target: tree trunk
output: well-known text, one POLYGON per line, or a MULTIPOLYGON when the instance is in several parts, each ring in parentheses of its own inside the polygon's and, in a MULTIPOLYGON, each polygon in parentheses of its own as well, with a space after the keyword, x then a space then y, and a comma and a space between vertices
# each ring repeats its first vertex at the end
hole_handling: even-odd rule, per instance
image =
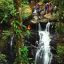
POLYGON ((21 22, 22 20, 22 15, 21 17, 22 13, 22 8, 21 4, 22 0, 13 0, 15 8, 16 8, 18 20, 21 22))
MULTIPOLYGON (((21 4, 22 0, 13 0, 14 4, 15 9, 16 8, 17 15, 17 19, 21 24, 22 20, 22 8, 21 4)), ((17 51, 17 56, 19 57, 20 55, 20 53, 19 48, 23 46, 23 39, 20 34, 19 37, 18 36, 16 45, 17 51)), ((20 58, 19 59, 18 57, 17 64, 22 64, 20 58), (19 60, 20 60, 20 61, 19 62, 19 60)))

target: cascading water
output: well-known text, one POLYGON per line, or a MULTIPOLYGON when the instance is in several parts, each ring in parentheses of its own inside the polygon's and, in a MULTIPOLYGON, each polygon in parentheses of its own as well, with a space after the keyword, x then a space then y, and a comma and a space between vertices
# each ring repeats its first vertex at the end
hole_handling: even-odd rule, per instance
POLYGON ((49 45, 51 40, 50 37, 49 29, 50 25, 50 23, 49 21, 46 25, 46 27, 44 31, 41 30, 40 22, 39 25, 39 32, 38 30, 40 38, 38 48, 36 54, 35 60, 35 64, 51 64, 52 57, 52 53, 50 51, 50 45, 49 45))
POLYGON ((15 37, 16 36, 12 35, 9 40, 7 44, 7 52, 8 64, 13 64, 14 61, 16 56, 15 48, 14 48, 16 43, 15 38, 15 37))

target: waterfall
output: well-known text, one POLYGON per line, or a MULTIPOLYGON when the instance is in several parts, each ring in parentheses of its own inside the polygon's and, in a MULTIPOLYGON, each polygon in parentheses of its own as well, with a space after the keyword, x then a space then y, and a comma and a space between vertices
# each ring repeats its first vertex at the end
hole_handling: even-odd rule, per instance
POLYGON ((46 29, 44 29, 48 32, 49 32, 50 24, 52 23, 48 22, 46 26, 46 29))
POLYGON ((39 27, 38 26, 39 31, 43 30, 41 28, 40 22, 38 25, 39 27))
POLYGON ((49 21, 46 25, 46 27, 44 31, 41 30, 40 22, 38 26, 39 26, 39 31, 38 32, 40 37, 39 42, 38 48, 36 54, 35 60, 35 64, 51 64, 52 57, 52 53, 50 51, 50 45, 49 45, 51 40, 50 37, 49 29, 50 25, 50 23, 49 21))
POLYGON ((10 43, 10 48, 12 49, 13 42, 14 36, 14 34, 11 38, 10 43))
POLYGON ((13 34, 9 39, 8 43, 7 44, 7 54, 8 64, 13 64, 14 61, 16 57, 15 46, 16 45, 15 36, 13 34))

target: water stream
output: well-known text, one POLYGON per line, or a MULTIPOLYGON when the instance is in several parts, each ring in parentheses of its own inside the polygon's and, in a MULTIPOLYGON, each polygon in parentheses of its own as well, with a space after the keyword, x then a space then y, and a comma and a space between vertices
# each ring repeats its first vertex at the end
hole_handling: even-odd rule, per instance
POLYGON ((8 64, 13 64, 14 60, 15 60, 16 56, 15 48, 14 47, 16 43, 15 38, 15 37, 16 36, 12 35, 9 40, 7 46, 7 52, 8 64))
POLYGON ((38 48, 36 54, 35 60, 35 64, 51 64, 52 57, 52 53, 50 51, 51 47, 50 49, 50 40, 51 42, 50 35, 49 31, 50 23, 49 21, 46 25, 46 27, 44 31, 41 30, 41 27, 40 22, 38 26, 39 26, 39 30, 38 31, 40 39, 39 38, 39 43, 38 48))

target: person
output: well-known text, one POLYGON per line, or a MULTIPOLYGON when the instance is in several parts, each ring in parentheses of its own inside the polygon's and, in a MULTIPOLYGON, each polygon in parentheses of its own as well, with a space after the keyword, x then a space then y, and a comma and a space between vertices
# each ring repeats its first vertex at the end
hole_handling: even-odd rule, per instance
POLYGON ((49 4, 49 11, 48 12, 52 14, 53 10, 53 6, 51 2, 49 4))
POLYGON ((53 9, 53 6, 51 2, 47 3, 45 5, 45 10, 46 14, 51 13, 52 13, 53 9))
POLYGON ((49 11, 49 3, 46 3, 45 5, 45 9, 46 15, 49 11))
POLYGON ((39 16, 40 14, 40 6, 37 2, 36 4, 33 9, 34 9, 34 10, 33 14, 34 12, 37 13, 39 16))

